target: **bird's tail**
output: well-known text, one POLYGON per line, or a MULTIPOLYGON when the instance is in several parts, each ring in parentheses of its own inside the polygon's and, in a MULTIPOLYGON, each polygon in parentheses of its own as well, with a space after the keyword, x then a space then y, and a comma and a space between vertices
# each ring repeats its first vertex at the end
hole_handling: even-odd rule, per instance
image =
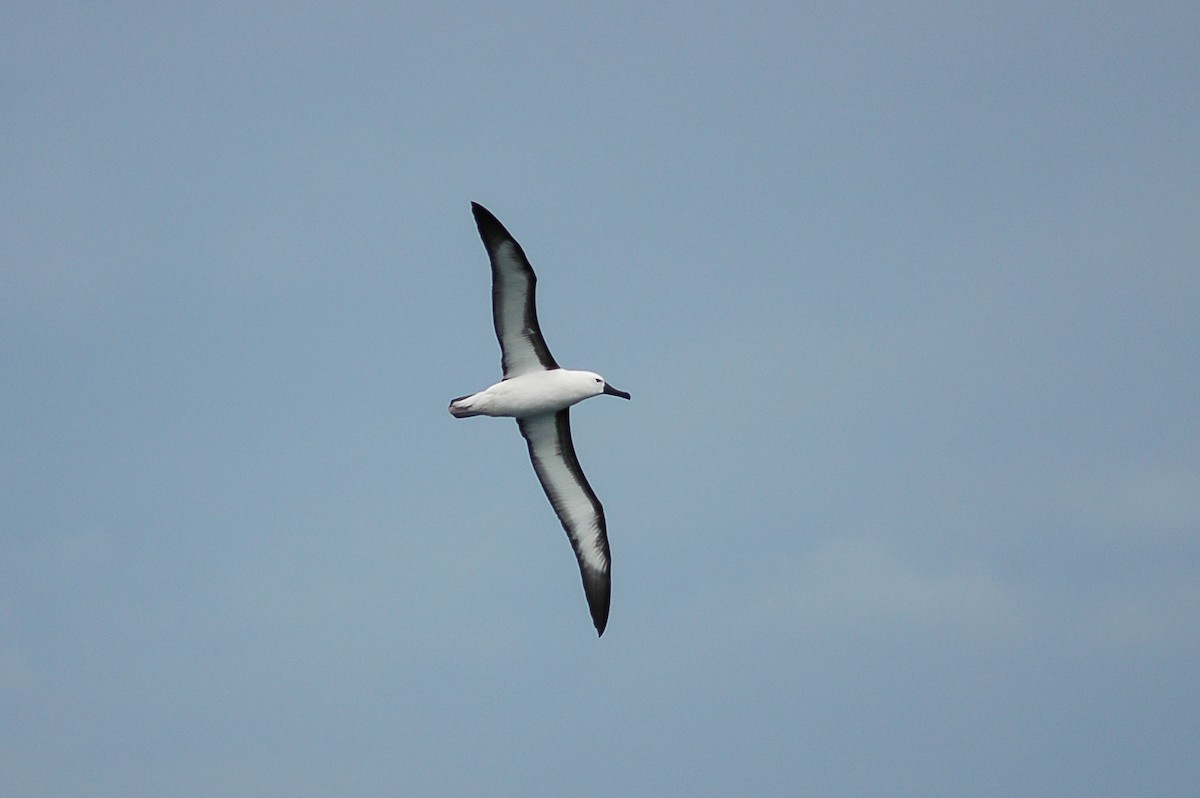
POLYGON ((479 411, 472 409, 473 402, 471 401, 474 395, 469 395, 456 398, 451 401, 449 407, 449 411, 455 418, 463 418, 480 415, 479 411))

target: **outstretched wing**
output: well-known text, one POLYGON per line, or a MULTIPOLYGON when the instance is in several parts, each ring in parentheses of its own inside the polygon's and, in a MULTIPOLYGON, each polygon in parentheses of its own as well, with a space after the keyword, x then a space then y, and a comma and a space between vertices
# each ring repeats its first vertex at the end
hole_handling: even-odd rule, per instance
POLYGON ((559 368, 544 340, 538 324, 535 299, 536 277, 522 249, 500 222, 487 209, 476 203, 471 204, 479 232, 490 258, 493 280, 492 296, 494 325, 502 352, 503 377, 508 378, 531 372, 559 368))
POLYGON ((533 465, 542 486, 566 532, 576 554, 591 615, 598 634, 603 634, 609 614, 611 582, 610 571, 610 554, 603 508, 584 476, 572 443, 568 408, 552 415, 548 414, 517 419, 517 423, 527 443, 533 465))

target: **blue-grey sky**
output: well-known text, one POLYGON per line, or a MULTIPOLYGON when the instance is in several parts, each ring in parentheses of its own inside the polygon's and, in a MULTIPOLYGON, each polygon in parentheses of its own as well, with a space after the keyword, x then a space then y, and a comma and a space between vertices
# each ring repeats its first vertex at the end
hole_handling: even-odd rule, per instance
POLYGON ((1200 114, 1200 14, 1195 3, 448 4, 9 4, 0 18, 0 793, 16 796, 326 796, 330 795, 1193 796, 1200 774, 1200 114), (509 420, 450 418, 446 404, 499 378, 487 263, 468 208, 486 204, 521 241, 539 273, 542 329, 561 364, 600 371, 634 400, 592 399, 573 413, 576 448, 607 513, 614 560, 613 614, 603 639, 593 632, 572 554, 509 420))

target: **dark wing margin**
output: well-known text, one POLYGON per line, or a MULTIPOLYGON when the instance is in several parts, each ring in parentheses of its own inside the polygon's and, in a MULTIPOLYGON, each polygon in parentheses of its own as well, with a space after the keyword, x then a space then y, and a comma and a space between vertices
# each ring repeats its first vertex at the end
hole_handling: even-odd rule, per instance
POLYGON ((583 584, 591 615, 599 636, 604 633, 609 613, 611 588, 610 553, 603 507, 584 476, 573 446, 569 421, 569 410, 565 409, 553 415, 548 414, 517 419, 518 426, 527 443, 534 469, 545 492, 571 542, 580 568, 583 584))
POLYGON ((536 312, 536 277, 521 247, 501 223, 485 207, 473 202, 472 208, 477 227, 490 259, 493 280, 492 297, 494 326, 502 352, 502 367, 505 378, 541 370, 557 369, 558 365, 548 349, 540 330, 536 312))

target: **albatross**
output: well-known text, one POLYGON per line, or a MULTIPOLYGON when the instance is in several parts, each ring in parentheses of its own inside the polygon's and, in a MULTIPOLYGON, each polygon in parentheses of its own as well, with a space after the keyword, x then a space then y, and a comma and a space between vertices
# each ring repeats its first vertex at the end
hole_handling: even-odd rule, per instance
POLYGON ((579 565, 590 614, 599 636, 604 632, 609 614, 611 586, 610 553, 603 508, 582 471, 572 441, 568 408, 583 400, 603 393, 629 400, 630 394, 612 387, 599 373, 561 368, 550 353, 538 324, 535 301, 536 276, 520 245, 490 211, 473 201, 473 215, 491 264, 493 322, 501 350, 502 380, 480 392, 452 399, 448 410, 456 419, 480 415, 515 418, 526 443, 534 470, 571 543, 579 565))

